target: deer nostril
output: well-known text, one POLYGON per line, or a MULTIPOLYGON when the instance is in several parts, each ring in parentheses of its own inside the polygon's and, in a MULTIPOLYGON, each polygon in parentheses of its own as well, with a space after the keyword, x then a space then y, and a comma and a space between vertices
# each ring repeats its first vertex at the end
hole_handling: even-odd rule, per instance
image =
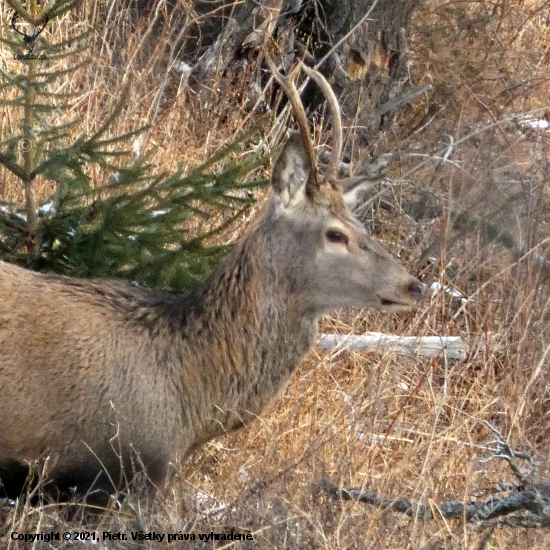
POLYGON ((418 304, 421 300, 424 292, 424 285, 420 282, 418 280, 414 280, 409 286, 407 290, 408 290, 409 293, 418 304))

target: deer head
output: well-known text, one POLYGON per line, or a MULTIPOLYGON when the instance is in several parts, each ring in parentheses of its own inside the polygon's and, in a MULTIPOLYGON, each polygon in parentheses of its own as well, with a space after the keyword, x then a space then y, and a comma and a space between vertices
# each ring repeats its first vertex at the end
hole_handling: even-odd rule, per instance
POLYGON ((423 294, 423 285, 413 277, 374 240, 351 213, 358 187, 369 185, 368 181, 357 178, 345 180, 343 186, 337 179, 342 146, 342 125, 337 100, 329 84, 321 74, 303 65, 299 65, 321 88, 328 100, 333 118, 333 143, 331 160, 325 177, 319 174, 304 109, 293 81, 296 71, 288 78, 282 77, 270 56, 266 57, 274 78, 278 81, 294 108, 300 131, 292 134, 275 163, 271 180, 273 195, 269 211, 270 222, 273 239, 270 246, 276 247, 280 255, 295 256, 285 263, 285 278, 290 281, 297 306, 317 316, 343 306, 356 306, 390 310, 406 309, 418 304, 423 294))

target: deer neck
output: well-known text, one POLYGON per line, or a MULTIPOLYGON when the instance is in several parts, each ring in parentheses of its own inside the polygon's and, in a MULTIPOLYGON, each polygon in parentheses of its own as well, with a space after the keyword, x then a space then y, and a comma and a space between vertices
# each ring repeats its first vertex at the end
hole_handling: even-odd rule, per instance
POLYGON ((207 439, 239 427, 258 415, 265 407, 284 387, 314 342, 318 320, 299 311, 287 282, 279 275, 277 263, 271 257, 269 244, 262 241, 262 234, 253 234, 239 242, 219 269, 209 279, 195 297, 195 303, 186 323, 185 337, 195 340, 188 348, 201 350, 188 360, 203 363, 197 366, 204 378, 205 392, 212 402, 206 404, 210 426, 207 439))

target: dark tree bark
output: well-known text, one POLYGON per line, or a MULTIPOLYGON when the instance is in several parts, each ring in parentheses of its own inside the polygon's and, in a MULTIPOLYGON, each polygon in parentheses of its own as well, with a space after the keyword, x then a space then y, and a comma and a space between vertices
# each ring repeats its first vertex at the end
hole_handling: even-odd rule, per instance
MULTIPOLYGON (((382 0, 377 3, 366 21, 349 36, 337 50, 337 55, 332 57, 332 62, 337 66, 331 67, 334 87, 339 90, 340 104, 348 123, 352 128, 351 133, 356 136, 355 142, 361 145, 371 144, 380 138, 380 132, 386 130, 396 112, 392 105, 399 106, 399 101, 389 101, 410 89, 412 85, 409 75, 408 35, 410 22, 414 10, 421 4, 415 0, 382 0)), ((323 10, 326 15, 327 30, 329 35, 329 44, 323 48, 328 49, 331 44, 338 43, 365 15, 373 4, 373 0, 347 0, 343 2, 336 0, 323 0, 323 10)))
MULTIPOLYGON (((415 88, 409 77, 408 32, 413 11, 422 4, 420 0, 246 0, 238 4, 230 0, 198 0, 193 4, 196 17, 182 43, 181 56, 193 68, 189 82, 196 92, 211 93, 219 87, 214 85, 229 74, 242 81, 242 72, 246 66, 252 75, 251 64, 261 57, 262 45, 269 34, 277 41, 284 55, 283 68, 291 66, 296 55, 305 57, 306 63, 314 65, 325 59, 319 67, 332 84, 339 97, 345 123, 348 128, 348 141, 376 156, 385 151, 385 133, 399 107, 415 97, 415 88)), ((313 85, 303 93, 304 104, 314 109, 322 99, 313 85)), ((140 10, 150 4, 155 6, 155 0, 126 0, 140 3, 140 10)), ((353 153, 349 144, 346 152, 356 160, 360 156, 353 153)), ((179 4, 174 0, 165 0, 173 8, 179 4)))
MULTIPOLYGON (((408 67, 408 31, 413 11, 421 5, 420 0, 329 0, 307 1, 287 0, 281 6, 274 35, 281 45, 286 36, 287 46, 281 47, 290 56, 299 51, 307 50, 306 61, 314 65, 331 53, 319 68, 329 79, 340 99, 345 123, 349 128, 349 142, 369 149, 371 153, 378 154, 385 150, 383 137, 399 106, 405 103, 413 85, 410 81, 408 67), (292 35, 293 46, 288 48, 289 28, 292 35), (360 26, 349 34, 362 19, 360 26), (333 49, 344 38, 343 42, 333 49)), ((203 52, 201 57, 196 57, 193 78, 195 86, 203 84, 210 88, 215 73, 227 71, 243 52, 243 43, 262 22, 262 12, 258 5, 269 6, 276 4, 276 0, 247 0, 237 8, 222 8, 222 1, 215 4, 215 12, 210 20, 205 14, 210 2, 197 2, 196 9, 201 12, 206 31, 194 45, 194 52, 203 52)), ((304 102, 314 107, 319 100, 313 88, 304 92, 304 102)), ((287 67, 293 62, 291 58, 284 63, 287 67)))

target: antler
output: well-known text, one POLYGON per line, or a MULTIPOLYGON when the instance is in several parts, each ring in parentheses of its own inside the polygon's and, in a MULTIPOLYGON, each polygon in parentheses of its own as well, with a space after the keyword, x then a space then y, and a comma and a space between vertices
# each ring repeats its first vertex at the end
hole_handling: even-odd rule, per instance
POLYGON ((44 17, 44 22, 41 28, 38 30, 35 29, 33 32, 33 38, 39 37, 37 36, 40 35, 48 23, 49 19, 47 14, 45 14, 44 17))
POLYGON ((12 14, 11 25, 12 29, 19 34, 25 38, 23 39, 28 39, 28 35, 25 33, 20 31, 16 26, 17 20, 19 16, 17 12, 14 11, 13 16, 12 14))
MULTIPOLYGON (((48 14, 43 14, 44 20, 42 26, 38 29, 34 28, 32 34, 28 35, 24 32, 20 31, 16 26, 19 15, 15 10, 11 20, 11 28, 23 37, 24 43, 30 46, 33 46, 37 38, 42 32, 46 26, 49 20, 48 14)), ((31 47, 30 51, 32 51, 32 47, 31 47)))
POLYGON ((330 180, 334 180, 337 178, 341 157, 343 141, 343 136, 341 116, 339 104, 332 88, 324 76, 319 72, 306 66, 305 64, 300 63, 301 67, 308 76, 315 81, 323 93, 328 102, 330 111, 332 115, 333 133, 332 137, 333 141, 332 152, 326 177, 330 180))
POLYGON ((306 187, 306 192, 311 192, 313 188, 319 188, 317 163, 313 146, 310 136, 306 114, 298 92, 295 86, 294 80, 301 65, 298 65, 292 70, 288 78, 283 76, 278 70, 266 47, 265 56, 267 63, 274 78, 278 83, 289 100, 294 110, 299 130, 305 150, 311 169, 309 178, 306 187))
POLYGON ((315 81, 321 90, 328 102, 332 116, 333 132, 333 147, 326 178, 332 181, 337 178, 343 142, 343 137, 341 117, 338 101, 331 86, 321 73, 308 67, 301 62, 292 70, 288 78, 281 75, 266 48, 265 56, 272 75, 279 84, 293 107, 301 136, 311 168, 311 172, 307 187, 308 191, 319 186, 318 175, 318 169, 314 149, 311 140, 305 111, 294 81, 299 69, 303 69, 307 76, 315 81))

